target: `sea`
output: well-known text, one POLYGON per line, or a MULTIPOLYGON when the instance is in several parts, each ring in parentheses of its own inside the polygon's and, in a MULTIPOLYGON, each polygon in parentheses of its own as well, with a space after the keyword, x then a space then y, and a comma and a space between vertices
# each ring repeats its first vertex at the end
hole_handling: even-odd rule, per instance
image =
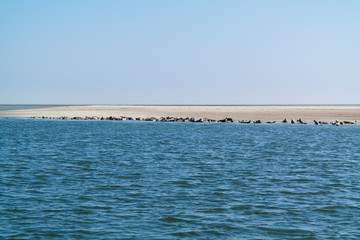
POLYGON ((275 124, 197 123, 79 120, 35 119, 0 117, 0 239, 360 239, 360 125, 330 126, 275 124))

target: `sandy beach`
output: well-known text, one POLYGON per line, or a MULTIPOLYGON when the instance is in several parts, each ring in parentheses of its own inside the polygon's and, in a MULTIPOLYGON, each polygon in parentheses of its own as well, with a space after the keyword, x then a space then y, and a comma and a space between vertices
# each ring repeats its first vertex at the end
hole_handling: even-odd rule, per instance
POLYGON ((346 120, 353 121, 360 121, 360 106, 269 106, 129 106, 101 105, 91 105, 89 106, 67 106, 32 109, 16 110, 0 111, 0 116, 21 117, 60 117, 65 116, 70 118, 75 117, 97 116, 100 117, 119 116, 134 117, 185 117, 204 118, 221 119, 227 117, 237 120, 255 120, 260 119, 264 121, 280 121, 284 119, 302 119, 306 121, 318 120, 325 121, 333 121, 337 120, 342 121, 346 120))

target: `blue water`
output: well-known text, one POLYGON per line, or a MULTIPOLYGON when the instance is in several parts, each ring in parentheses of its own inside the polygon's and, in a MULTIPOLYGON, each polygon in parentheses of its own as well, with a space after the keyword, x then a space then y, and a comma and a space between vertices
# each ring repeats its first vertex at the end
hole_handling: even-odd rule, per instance
POLYGON ((360 239, 360 126, 275 125, 249 125, 216 123, 210 124, 115 121, 77 121, 0 118, 0 238, 9 239, 232 239, 360 239))
POLYGON ((0 105, 0 111, 15 110, 32 109, 45 108, 57 106, 61 106, 59 105, 0 105))

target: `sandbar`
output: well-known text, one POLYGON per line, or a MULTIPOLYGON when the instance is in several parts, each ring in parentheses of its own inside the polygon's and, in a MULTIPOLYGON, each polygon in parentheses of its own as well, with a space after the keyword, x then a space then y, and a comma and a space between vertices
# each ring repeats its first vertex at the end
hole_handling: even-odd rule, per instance
POLYGON ((0 111, 0 116, 19 117, 51 117, 56 118, 65 116, 70 118, 73 117, 91 117, 95 116, 100 117, 118 116, 134 117, 165 117, 169 116, 174 117, 188 117, 201 118, 222 119, 228 117, 238 121, 243 120, 256 120, 260 119, 264 121, 281 121, 284 119, 301 119, 305 121, 311 121, 315 120, 326 121, 333 121, 337 120, 342 121, 347 120, 360 122, 360 106, 354 105, 281 105, 276 106, 270 105, 256 106, 252 105, 248 106, 180 106, 177 105, 165 106, 114 105, 90 105, 86 106, 65 106, 44 108, 0 111))

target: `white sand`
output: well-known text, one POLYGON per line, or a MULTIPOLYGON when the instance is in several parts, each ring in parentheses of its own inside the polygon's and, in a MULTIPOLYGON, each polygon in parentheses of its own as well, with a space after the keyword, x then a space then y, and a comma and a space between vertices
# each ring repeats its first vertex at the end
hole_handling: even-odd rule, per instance
POLYGON ((164 117, 168 116, 177 117, 187 117, 221 119, 229 116, 235 120, 255 120, 260 119, 264 121, 280 121, 285 118, 290 119, 302 119, 306 121, 318 120, 325 121, 329 121, 340 120, 338 121, 348 120, 360 122, 360 106, 130 106, 95 105, 91 106, 70 106, 20 110, 0 111, 0 116, 25 117, 59 117, 63 116, 72 117, 98 116, 99 117, 117 116, 136 117, 164 117))

